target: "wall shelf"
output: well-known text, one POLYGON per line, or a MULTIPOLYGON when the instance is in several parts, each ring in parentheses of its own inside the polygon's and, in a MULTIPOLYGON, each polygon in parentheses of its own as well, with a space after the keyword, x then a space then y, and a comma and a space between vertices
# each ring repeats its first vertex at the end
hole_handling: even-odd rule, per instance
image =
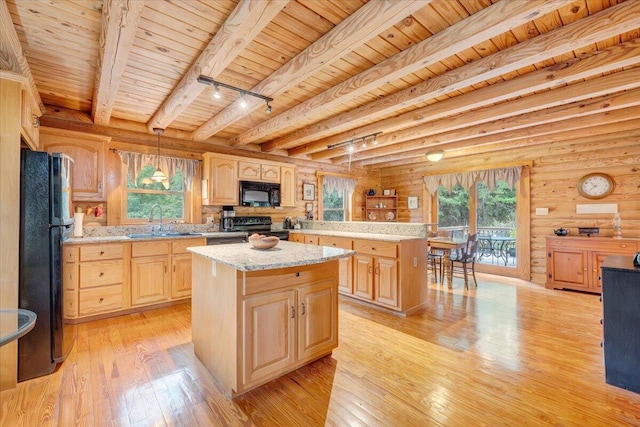
POLYGON ((366 211, 365 216, 369 221, 384 222, 396 222, 398 218, 397 207, 398 209, 397 195, 378 195, 370 196, 366 195, 366 211))

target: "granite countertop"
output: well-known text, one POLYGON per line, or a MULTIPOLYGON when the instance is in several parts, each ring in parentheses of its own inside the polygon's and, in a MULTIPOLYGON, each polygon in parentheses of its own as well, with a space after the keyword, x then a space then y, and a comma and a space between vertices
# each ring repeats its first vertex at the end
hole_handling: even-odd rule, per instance
POLYGON ((80 244, 103 243, 121 243, 141 241, 160 240, 165 240, 169 239, 173 240, 180 239, 207 238, 245 237, 247 236, 247 232, 205 232, 201 233, 184 235, 168 235, 143 238, 131 238, 125 235, 106 236, 96 237, 71 237, 63 241, 63 244, 80 244))
POLYGON ((425 239, 425 236, 414 236, 402 235, 386 234, 374 233, 352 232, 325 230, 295 229, 288 231, 296 233, 313 235, 326 236, 351 238, 395 242, 400 242, 404 241, 425 239))
POLYGON ((241 243, 222 245, 191 247, 187 249, 192 252, 241 271, 248 271, 265 270, 315 264, 355 255, 356 251, 336 248, 304 244, 285 241, 280 241, 275 248, 264 250, 255 249, 250 243, 241 243))

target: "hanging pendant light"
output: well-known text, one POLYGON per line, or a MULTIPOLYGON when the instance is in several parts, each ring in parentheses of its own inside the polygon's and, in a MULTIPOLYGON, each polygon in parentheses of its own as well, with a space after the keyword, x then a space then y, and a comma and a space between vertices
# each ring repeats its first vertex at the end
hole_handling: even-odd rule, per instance
POLYGON ((156 170, 150 179, 155 182, 162 182, 167 180, 167 176, 161 171, 159 166, 160 152, 160 135, 162 135, 165 129, 157 128, 153 128, 153 132, 158 135, 158 141, 157 162, 157 166, 156 170))

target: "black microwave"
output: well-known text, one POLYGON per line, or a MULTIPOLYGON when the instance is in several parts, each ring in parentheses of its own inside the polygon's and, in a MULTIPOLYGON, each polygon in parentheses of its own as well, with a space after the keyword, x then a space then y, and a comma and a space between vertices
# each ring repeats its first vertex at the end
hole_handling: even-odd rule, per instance
POLYGON ((280 206, 280 184, 278 183, 255 182, 251 181, 240 181, 240 205, 250 207, 273 207, 280 206))

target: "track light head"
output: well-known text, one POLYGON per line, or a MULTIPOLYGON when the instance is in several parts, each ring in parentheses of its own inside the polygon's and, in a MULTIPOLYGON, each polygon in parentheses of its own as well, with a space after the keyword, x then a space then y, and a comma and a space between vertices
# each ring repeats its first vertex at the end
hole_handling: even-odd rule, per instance
POLYGON ((247 103, 245 99, 244 92, 241 92, 240 101, 240 107, 244 109, 248 108, 247 107, 247 103))
POLYGON ((214 92, 213 96, 215 99, 219 99, 222 97, 220 91, 219 85, 218 84, 214 84, 214 92))
POLYGON ((269 101, 266 101, 266 106, 267 104, 265 111, 268 114, 270 114, 272 110, 272 108, 269 103, 269 101))

